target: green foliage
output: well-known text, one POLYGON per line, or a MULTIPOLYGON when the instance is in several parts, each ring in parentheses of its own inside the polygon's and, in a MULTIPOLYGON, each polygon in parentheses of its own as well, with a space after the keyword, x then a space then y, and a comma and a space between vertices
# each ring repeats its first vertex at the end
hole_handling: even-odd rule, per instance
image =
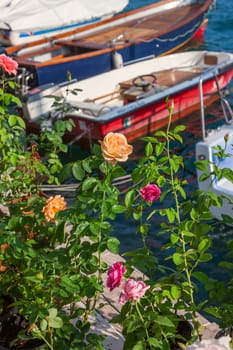
MULTIPOLYGON (((229 325, 232 318, 232 275, 233 264, 225 261, 220 266, 230 272, 228 284, 212 280, 200 270, 200 265, 213 259, 209 252, 212 242, 209 234, 212 229, 210 207, 222 205, 222 199, 210 192, 196 191, 191 197, 187 195, 186 180, 182 177, 184 166, 182 156, 171 151, 173 143, 182 143, 183 126, 178 126, 171 130, 172 106, 167 107, 170 113, 167 129, 145 138, 145 155, 141 158, 132 172, 132 185, 123 195, 115 184, 116 179, 127 172, 119 164, 113 165, 104 159, 100 145, 95 145, 89 157, 63 166, 59 156, 61 152, 67 152, 67 147, 63 142, 64 133, 72 129, 74 123, 70 120, 57 120, 52 131, 45 131, 38 137, 31 135, 26 138, 24 121, 11 110, 12 105, 20 104, 20 99, 0 88, 0 189, 2 194, 0 203, 8 210, 0 219, 0 296, 9 295, 28 323, 26 331, 21 331, 18 338, 14 340, 15 344, 21 339, 35 338, 43 340, 45 349, 53 350, 102 349, 104 337, 90 332, 89 316, 95 312, 100 294, 104 291, 103 278, 109 267, 102 259, 102 253, 108 250, 115 254, 119 253, 120 241, 113 235, 114 221, 124 215, 136 223, 136 234, 141 236, 141 247, 125 253, 126 278, 130 277, 135 268, 140 270, 145 285, 149 287, 141 298, 127 301, 112 322, 121 323, 125 339, 124 350, 136 350, 147 349, 170 350, 173 344, 191 342, 200 336, 200 325, 196 314, 204 309, 216 317, 222 317, 222 325, 229 325), (40 192, 40 184, 44 182, 57 184, 71 174, 78 182, 75 201, 59 210, 50 221, 46 215, 47 196, 40 192), (153 232, 153 220, 161 220, 161 229, 158 234, 168 238, 162 249, 166 258, 157 258, 147 245, 148 235, 157 238, 153 232), (155 206, 141 195, 141 190, 149 184, 155 184, 162 190, 155 206), (222 302, 220 308, 210 306, 207 300, 195 303, 199 285, 209 291, 210 297, 222 302), (182 321, 192 322, 193 328, 188 337, 176 334, 182 321)), ((233 180, 232 169, 221 169, 214 165, 214 176, 233 180)), ((61 97, 54 97, 54 108, 64 113, 70 108, 61 97)), ((197 167, 203 171, 207 169, 207 162, 197 162, 197 167)), ((225 156, 224 150, 217 146, 216 151, 219 158, 225 156)), ((232 259, 233 243, 229 241, 229 254, 232 259)), ((211 174, 204 173, 201 178, 205 181, 211 174)), ((8 86, 12 89, 16 86, 9 81, 8 86)), ((226 217, 225 222, 232 223, 231 218, 226 217)), ((79 89, 66 92, 77 94, 79 89)))
MULTIPOLYGON (((37 338, 42 340, 46 349, 102 349, 103 336, 91 333, 88 318, 95 308, 98 297, 103 290, 102 274, 106 271, 107 265, 102 262, 101 254, 106 248, 117 254, 120 241, 110 235, 111 229, 110 221, 125 210, 119 202, 119 192, 112 184, 115 175, 124 172, 119 168, 110 170, 105 178, 106 166, 101 157, 94 156, 82 162, 77 161, 67 167, 66 176, 70 175, 72 170, 74 176, 83 182, 77 193, 77 199, 73 205, 56 210, 55 219, 48 220, 43 211, 47 204, 48 197, 39 190, 42 182, 58 184, 63 168, 59 153, 68 151, 63 141, 64 132, 72 130, 73 124, 71 120, 57 120, 52 131, 44 131, 40 136, 26 135, 25 124, 22 118, 12 112, 15 104, 20 104, 19 99, 0 88, 0 173, 1 204, 7 212, 0 217, 0 300, 6 296, 11 297, 18 309, 19 314, 25 317, 26 326, 13 341, 16 346, 23 339, 37 338), (81 301, 86 303, 85 309, 75 304, 81 301), (97 201, 93 205, 93 192, 97 201)), ((9 86, 12 90, 15 85, 11 82, 9 86)))

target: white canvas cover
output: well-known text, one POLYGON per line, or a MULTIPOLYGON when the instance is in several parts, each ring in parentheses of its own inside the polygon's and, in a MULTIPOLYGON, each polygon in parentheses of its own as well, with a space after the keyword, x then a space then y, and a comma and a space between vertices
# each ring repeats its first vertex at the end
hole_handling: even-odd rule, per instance
POLYGON ((121 11, 128 4, 128 0, 0 0, 0 29, 10 29, 16 31, 30 31, 50 28, 73 24, 104 16, 110 16, 115 13, 121 11))

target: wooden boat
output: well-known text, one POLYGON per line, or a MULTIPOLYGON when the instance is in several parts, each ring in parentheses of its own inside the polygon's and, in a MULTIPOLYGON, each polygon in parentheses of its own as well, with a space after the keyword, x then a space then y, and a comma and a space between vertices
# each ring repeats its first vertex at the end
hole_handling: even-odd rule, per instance
POLYGON ((166 126, 168 119, 167 98, 174 103, 173 121, 180 120, 191 112, 200 108, 199 81, 203 82, 204 103, 208 105, 218 98, 217 90, 225 88, 232 78, 233 74, 233 54, 225 52, 189 51, 146 60, 83 80, 64 87, 57 85, 51 84, 30 90, 23 98, 23 114, 30 131, 38 129, 42 124, 42 128, 53 123, 53 119, 60 118, 72 118, 76 124, 71 134, 67 136, 71 142, 77 142, 83 147, 90 147, 101 139, 109 132, 119 132, 125 134, 130 143, 145 135, 151 134, 156 130, 166 126), (64 103, 76 108, 65 115, 59 114, 51 107, 52 100, 44 97, 50 95, 64 97, 64 103), (74 89, 81 89, 77 95, 67 94, 67 91, 74 89))
POLYGON ((223 215, 228 215, 231 219, 224 222, 232 224, 233 204, 233 181, 225 177, 218 178, 216 175, 214 170, 216 166, 220 169, 224 168, 233 170, 233 112, 229 102, 220 91, 220 98, 222 109, 222 125, 217 128, 218 129, 207 130, 206 125, 204 107, 202 96, 202 86, 200 86, 201 113, 202 129, 202 140, 197 143, 195 148, 198 188, 204 191, 210 191, 222 199, 222 207, 212 206, 210 209, 214 217, 219 220, 223 220, 223 215), (226 157, 219 157, 217 154, 219 147, 225 150, 226 157), (207 161, 207 167, 206 171, 203 170, 203 166, 197 165, 200 162, 207 161), (202 178, 206 174, 210 176, 204 179, 202 178))
POLYGON ((116 13, 121 11, 128 5, 128 0, 98 0, 100 1, 92 0, 85 1, 77 0, 22 0, 1 0, 0 5, 0 43, 7 45, 16 45, 40 39, 44 37, 50 37, 59 33, 77 28, 105 18, 111 17, 116 13))
POLYGON ((196 0, 164 0, 114 17, 106 21, 102 21, 95 25, 91 25, 81 32, 72 31, 68 40, 67 36, 57 36, 50 40, 7 48, 6 53, 15 57, 23 71, 18 77, 19 83, 25 85, 25 89, 49 83, 60 83, 67 80, 67 71, 74 78, 80 80, 144 59, 166 54, 178 49, 193 37, 200 29, 213 0, 200 1, 196 0))

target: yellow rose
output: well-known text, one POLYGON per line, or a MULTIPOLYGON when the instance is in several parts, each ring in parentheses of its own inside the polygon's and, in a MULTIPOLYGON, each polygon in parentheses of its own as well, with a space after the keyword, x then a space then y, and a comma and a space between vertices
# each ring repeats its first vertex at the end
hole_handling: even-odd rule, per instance
POLYGON ((66 209, 67 205, 64 199, 64 198, 59 195, 57 195, 53 197, 49 197, 46 202, 46 204, 43 208, 43 212, 46 219, 46 220, 50 222, 55 220, 55 217, 56 213, 62 210, 66 209))
POLYGON ((128 160, 128 156, 133 152, 133 146, 128 144, 126 138, 123 134, 110 132, 104 138, 102 142, 101 140, 101 146, 102 152, 104 159, 113 165, 114 165, 118 162, 124 162, 128 160))

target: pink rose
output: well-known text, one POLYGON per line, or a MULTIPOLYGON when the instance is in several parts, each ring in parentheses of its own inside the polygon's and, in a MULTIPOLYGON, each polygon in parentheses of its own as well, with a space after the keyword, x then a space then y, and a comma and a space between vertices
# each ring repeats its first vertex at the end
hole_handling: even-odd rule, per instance
POLYGON ((11 75, 11 74, 15 75, 17 74, 18 64, 17 62, 10 57, 5 55, 6 54, 2 54, 1 56, 0 54, 0 67, 2 67, 7 73, 11 75))
POLYGON ((140 190, 141 196, 142 194, 143 199, 149 202, 151 202, 155 201, 160 197, 161 191, 159 187, 157 185, 153 184, 149 184, 145 186, 145 187, 140 190))
POLYGON ((117 288, 120 284, 123 276, 126 271, 126 269, 122 262, 117 262, 112 265, 108 271, 107 286, 110 290, 111 292, 116 286, 117 288))
POLYGON ((120 295, 119 302, 122 306, 126 301, 135 301, 143 297, 146 291, 146 290, 150 288, 150 286, 148 286, 142 281, 136 281, 133 279, 128 279, 125 283, 123 287, 123 290, 120 295))

